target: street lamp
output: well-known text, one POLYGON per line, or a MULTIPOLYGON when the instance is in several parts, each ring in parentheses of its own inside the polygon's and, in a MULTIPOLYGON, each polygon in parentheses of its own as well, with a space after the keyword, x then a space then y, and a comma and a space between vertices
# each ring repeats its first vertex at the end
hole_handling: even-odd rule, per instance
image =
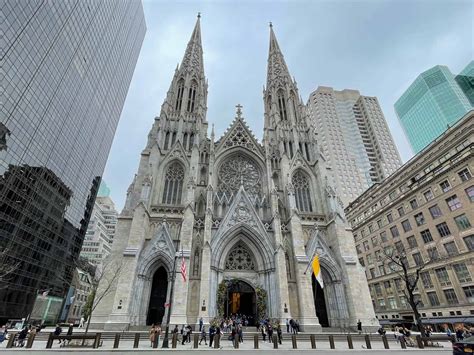
POLYGON ((176 243, 175 252, 172 275, 172 279, 170 293, 170 297, 168 305, 168 310, 166 324, 165 336, 163 340, 162 347, 163 348, 169 348, 169 326, 172 308, 173 296, 174 287, 176 276, 176 263, 179 256, 178 250, 179 248, 179 240, 175 240, 172 242, 176 243))

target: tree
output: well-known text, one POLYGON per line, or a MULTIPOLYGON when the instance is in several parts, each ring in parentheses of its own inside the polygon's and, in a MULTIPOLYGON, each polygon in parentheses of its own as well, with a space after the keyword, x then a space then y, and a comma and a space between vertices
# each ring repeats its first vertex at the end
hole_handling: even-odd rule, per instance
POLYGON ((84 308, 83 313, 84 317, 87 317, 87 323, 85 333, 86 335, 88 332, 93 312, 103 299, 108 295, 115 290, 117 280, 120 276, 124 263, 113 261, 110 256, 104 260, 100 266, 96 268, 94 276, 91 281, 91 292, 88 297, 87 302, 84 308))
POLYGON ((8 283, 13 277, 16 270, 19 269, 21 263, 16 260, 10 256, 9 250, 5 248, 6 249, 0 250, 0 289, 8 287, 8 283))
POLYGON ((435 262, 439 262, 441 259, 437 253, 429 255, 428 259, 423 259, 420 253, 416 258, 414 255, 414 262, 411 266, 408 260, 406 249, 400 244, 395 247, 391 246, 384 247, 382 252, 381 261, 388 264, 389 269, 399 275, 404 285, 403 293, 407 300, 414 314, 417 328, 423 337, 427 335, 422 322, 421 315, 418 309, 421 302, 419 295, 415 294, 422 272, 428 267, 435 262))

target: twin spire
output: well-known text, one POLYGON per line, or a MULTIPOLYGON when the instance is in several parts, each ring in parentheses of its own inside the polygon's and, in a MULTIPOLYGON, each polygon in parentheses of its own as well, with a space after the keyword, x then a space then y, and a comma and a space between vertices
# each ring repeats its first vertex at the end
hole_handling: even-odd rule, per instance
MULTIPOLYGON (((179 68, 180 71, 193 72, 200 78, 204 78, 203 52, 202 50, 201 35, 200 20, 201 16, 198 12, 196 23, 190 39, 187 46, 183 59, 179 68)), ((291 83, 291 77, 274 32, 272 23, 270 23, 270 36, 269 51, 267 71, 267 89, 274 81, 279 81, 291 83)))

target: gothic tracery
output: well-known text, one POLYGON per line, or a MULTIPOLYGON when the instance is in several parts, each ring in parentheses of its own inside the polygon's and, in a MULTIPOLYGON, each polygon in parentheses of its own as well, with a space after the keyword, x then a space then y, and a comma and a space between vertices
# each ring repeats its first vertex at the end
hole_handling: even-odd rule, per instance
POLYGON ((225 265, 225 270, 255 270, 255 264, 252 256, 249 250, 242 244, 238 243, 230 252, 227 258, 225 265))
POLYGON ((236 193, 242 184, 248 194, 252 196, 258 196, 261 191, 261 177, 257 165, 251 160, 243 155, 237 155, 224 162, 220 168, 218 176, 219 180, 218 187, 218 191, 228 194, 229 196, 236 193))

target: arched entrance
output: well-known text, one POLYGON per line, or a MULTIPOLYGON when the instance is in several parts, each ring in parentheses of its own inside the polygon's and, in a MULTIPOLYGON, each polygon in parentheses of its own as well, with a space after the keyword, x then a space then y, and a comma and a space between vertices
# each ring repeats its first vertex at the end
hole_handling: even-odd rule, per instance
POLYGON ((224 311, 224 316, 229 317, 236 315, 245 316, 249 323, 249 325, 254 325, 257 314, 256 296, 255 289, 247 283, 241 280, 234 279, 227 282, 227 288, 224 311))
POLYGON ((312 283, 313 295, 316 312, 319 322, 322 327, 329 327, 329 322, 327 310, 326 306, 324 290, 316 280, 314 274, 312 274, 312 283))
POLYGON ((146 324, 149 325, 162 323, 165 311, 165 305, 167 292, 168 282, 168 276, 166 271, 164 267, 159 267, 153 276, 152 287, 151 291, 146 324))

